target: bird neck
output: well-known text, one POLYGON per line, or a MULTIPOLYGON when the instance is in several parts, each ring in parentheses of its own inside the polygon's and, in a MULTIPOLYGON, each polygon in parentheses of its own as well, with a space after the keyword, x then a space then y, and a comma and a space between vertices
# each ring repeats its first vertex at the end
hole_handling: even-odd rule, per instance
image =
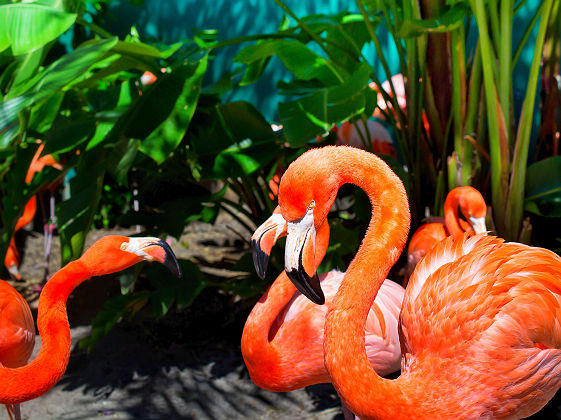
POLYGON ((271 329, 279 314, 292 297, 296 289, 283 271, 256 304, 252 310, 244 326, 241 342, 241 349, 243 358, 253 380, 256 384, 268 388, 275 375, 275 367, 279 356, 277 350, 271 341, 271 329))
POLYGON ((352 183, 363 189, 369 197, 372 207, 372 217, 365 237, 355 257, 348 268, 338 292, 328 313, 326 322, 324 349, 326 365, 334 385, 345 404, 360 418, 401 418, 402 409, 410 404, 405 397, 405 377, 392 381, 381 378, 372 368, 366 356, 364 330, 368 312, 388 272, 398 258, 406 241, 409 227, 410 215, 406 193, 400 180, 382 161, 373 155, 364 153, 359 156, 344 150, 337 157, 332 169, 338 172, 340 185, 344 183, 352 183))
POLYGON ((458 207, 460 203, 460 191, 457 187, 456 189, 454 189, 447 195, 444 206, 445 222, 445 226, 447 230, 449 235, 454 236, 460 235, 471 228, 468 224, 459 218, 458 211, 458 207))
MULTIPOLYGON (((273 339, 279 327, 275 322, 282 311, 291 300, 297 290, 283 270, 274 282, 253 308, 245 324, 242 334, 241 345, 242 355, 253 381, 260 386, 269 389, 279 362, 279 352, 274 344, 273 339), (262 379, 260 375, 267 375, 262 379)), ((329 226, 327 220, 319 229, 316 236, 315 269, 319 266, 324 257, 328 247, 329 239, 329 226)), ((285 382, 286 378, 281 378, 285 382)))
POLYGON ((41 350, 35 359, 27 365, 13 369, 0 367, 0 404, 18 404, 37 397, 49 390, 60 378, 64 373, 68 364, 71 343, 69 325, 66 310, 66 301, 72 290, 82 282, 90 277, 88 270, 80 261, 75 261, 68 264, 54 275, 43 288, 38 305, 38 316, 37 325, 42 342, 41 350))

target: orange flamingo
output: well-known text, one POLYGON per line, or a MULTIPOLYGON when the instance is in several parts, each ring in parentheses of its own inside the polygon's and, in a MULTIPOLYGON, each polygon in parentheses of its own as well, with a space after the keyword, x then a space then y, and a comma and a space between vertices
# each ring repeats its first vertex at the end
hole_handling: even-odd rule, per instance
POLYGON ((455 188, 449 192, 446 198, 444 206, 444 223, 436 222, 426 223, 420 226, 412 236, 407 250, 408 262, 405 269, 406 279, 411 275, 418 262, 423 258, 426 253, 442 240, 451 235, 458 236, 468 231, 469 236, 479 233, 483 233, 487 231, 485 220, 487 209, 485 202, 481 194, 474 188, 469 186, 455 188), (469 223, 459 217, 458 212, 458 207, 463 216, 469 223))
MULTIPOLYGON (((15 243, 15 233, 30 223, 33 219, 35 215, 37 207, 37 199, 34 195, 27 203, 25 207, 22 215, 18 220, 14 229, 14 234, 11 239, 7 250, 4 263, 11 276, 18 281, 22 280, 19 272, 20 256, 15 243)), ((30 184, 34 175, 42 171, 45 166, 50 166, 62 171, 62 166, 50 155, 40 156, 44 148, 44 144, 40 144, 31 162, 26 174, 25 183, 30 184)))
MULTIPOLYGON (((0 280, 0 366, 7 368, 17 368, 26 364, 33 350, 35 342, 35 327, 31 311, 25 299, 7 282, 0 280)), ((21 419, 19 404, 9 404, 6 406, 10 419, 21 419)))
MULTIPOLYGON (((325 316, 344 274, 334 270, 319 276, 322 288, 326 296, 326 305, 316 305, 299 293, 283 271, 253 309, 247 320, 242 334, 241 347, 243 357, 252 379, 259 386, 270 391, 285 392, 320 383, 329 382, 329 376, 323 362, 323 336, 325 316)), ((405 289, 388 279, 382 286, 380 292, 369 313, 365 328, 366 348, 370 363, 382 376, 399 370, 401 353, 397 331, 398 318, 405 289)), ((273 215, 257 229, 252 239, 255 266, 260 277, 264 278, 270 250, 279 237, 286 235, 287 224, 278 211, 278 206, 273 215)), ((317 232, 314 269, 318 266, 325 254, 329 240, 329 225, 325 222, 317 232)))
MULTIPOLYGON (((398 258, 407 238, 410 215, 405 191, 398 177, 378 157, 357 149, 328 147, 309 151, 294 162, 287 170, 280 184, 279 201, 282 216, 293 226, 288 232, 289 240, 298 245, 296 251, 303 256, 313 248, 314 233, 323 223, 341 185, 350 182, 365 190, 372 204, 372 218, 365 237, 343 280, 326 318, 324 349, 325 364, 335 387, 344 403, 362 419, 393 419, 522 418, 539 411, 561 386, 561 258, 550 251, 514 243, 505 243, 499 238, 479 234, 473 237, 450 237, 440 243, 421 260, 412 276, 406 292, 401 313, 399 330, 402 341, 402 374, 395 380, 382 379, 370 366, 364 348, 364 326, 370 307, 388 271, 398 258)), ((303 257, 286 261, 289 275, 310 298, 320 302, 322 293, 309 262, 303 257)))
POLYGON ((66 310, 66 301, 70 293, 81 283, 91 277, 109 274, 122 270, 144 260, 160 262, 167 266, 177 275, 181 275, 176 258, 168 244, 156 237, 132 238, 117 236, 105 236, 92 245, 79 259, 69 263, 55 274, 43 288, 38 303, 38 317, 37 326, 42 339, 42 347, 36 358, 28 364, 25 364, 31 353, 34 342, 34 329, 30 311, 26 302, 16 291, 4 282, 0 282, 0 384, 0 404, 7 404, 9 413, 19 413, 19 408, 13 406, 40 396, 49 390, 62 377, 68 363, 70 352, 70 333, 66 310))

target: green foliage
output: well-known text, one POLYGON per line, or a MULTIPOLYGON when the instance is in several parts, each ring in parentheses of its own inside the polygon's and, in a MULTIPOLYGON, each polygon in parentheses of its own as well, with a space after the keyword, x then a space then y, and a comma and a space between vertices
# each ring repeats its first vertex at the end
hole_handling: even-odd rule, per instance
POLYGON ((45 4, 50 2, 34 1, 36 2, 22 3, 0 4, 0 25, 3 29, 0 33, 0 52, 10 48, 13 55, 15 56, 27 53, 43 47, 45 44, 54 40, 68 29, 74 22, 77 16, 75 13, 67 13, 63 10, 59 9, 53 5, 45 4))
POLYGON ((531 165, 527 170, 526 185, 525 209, 531 212, 542 216, 553 217, 561 217, 561 156, 554 156, 542 160, 531 165))

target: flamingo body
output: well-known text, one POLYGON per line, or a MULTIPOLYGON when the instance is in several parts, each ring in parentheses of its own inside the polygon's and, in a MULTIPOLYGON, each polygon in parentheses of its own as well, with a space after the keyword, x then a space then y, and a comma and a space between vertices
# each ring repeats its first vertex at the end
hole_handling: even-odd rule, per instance
POLYGON ((0 362, 3 366, 12 368, 21 366, 25 364, 31 355, 35 342, 35 327, 32 315, 29 307, 27 303, 15 289, 7 282, 0 280, 0 362))
MULTIPOLYGON (((242 337, 242 355, 254 383, 262 388, 279 392, 286 392, 319 383, 331 382, 323 361, 323 349, 325 317, 345 273, 334 270, 319 276, 326 299, 325 305, 316 305, 296 290, 286 275, 282 273, 259 301, 248 318, 242 337), (277 312, 270 326, 266 325, 266 318, 261 315, 269 311, 277 312), (259 336, 267 334, 266 340, 259 336)), ((373 368, 382 376, 399 370, 401 355, 397 326, 404 290, 400 285, 387 279, 382 286, 380 292, 369 313, 365 326, 365 345, 369 360, 373 368)))
MULTIPOLYGON (((15 289, 7 282, 0 280, 0 366, 11 368, 17 368, 26 364, 33 351, 35 340, 35 327, 32 315, 29 307, 27 303, 15 289)), ((10 418, 19 418, 19 405, 6 404, 10 418)))
MULTIPOLYGON (((362 419, 397 419, 520 418, 528 416, 540 410, 561 386, 561 258, 551 251, 503 241, 484 234, 452 236, 437 244, 419 263, 412 276, 404 297, 399 329, 402 348, 402 374, 395 380, 382 379, 371 367, 364 348, 364 322, 388 271, 398 258, 407 238, 409 217, 407 197, 399 178, 374 155, 350 148, 324 148, 310 151, 298 158, 287 170, 281 182, 279 196, 280 212, 293 227, 297 239, 286 238, 306 249, 313 243, 313 227, 322 225, 341 185, 352 182, 365 190, 372 202, 372 218, 365 237, 343 280, 327 314, 325 326, 324 360, 332 381, 344 403, 362 419)), ((321 300, 321 294, 303 273, 310 271, 301 259, 291 278, 296 284, 305 283, 301 288, 312 299, 321 300)))

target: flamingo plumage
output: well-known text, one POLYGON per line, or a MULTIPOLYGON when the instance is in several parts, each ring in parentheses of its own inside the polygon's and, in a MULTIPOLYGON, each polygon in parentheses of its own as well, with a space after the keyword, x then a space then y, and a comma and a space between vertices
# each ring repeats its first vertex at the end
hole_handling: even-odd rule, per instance
MULTIPOLYGON (((561 258, 551 251, 515 243, 505 243, 499 238, 484 235, 449 237, 432 249, 418 265, 411 278, 405 294, 399 325, 402 348, 402 375, 394 380, 382 379, 370 366, 364 348, 364 324, 369 310, 388 271, 398 258, 406 242, 410 218, 406 194, 400 179, 378 157, 358 149, 326 147, 309 151, 292 163, 281 180, 279 202, 282 217, 294 225, 286 240, 298 244, 297 251, 303 255, 313 248, 313 234, 323 223, 341 185, 351 182, 365 190, 372 204, 372 217, 365 237, 346 273, 326 317, 324 348, 325 363, 333 384, 345 404, 362 419, 390 419, 523 418, 539 411, 561 386, 561 258)), ((309 298, 320 302, 322 293, 309 262, 289 258, 289 276, 309 298)))
MULTIPOLYGON (((7 282, 0 280, 0 366, 8 368, 17 368, 26 364, 33 351, 35 340, 35 327, 32 315, 29 306, 23 297, 7 282)), ((20 411, 19 404, 7 404, 8 413, 11 419, 20 419, 20 411)))
MULTIPOLYGON (((323 342, 325 315, 345 273, 334 270, 320 275, 319 279, 326 298, 326 305, 317 306, 295 289, 284 271, 279 276, 255 306, 247 320, 242 334, 241 349, 244 360, 252 379, 258 386, 271 391, 286 392, 319 383, 329 382, 329 377, 323 361, 323 342)), ((366 349, 370 363, 379 374, 385 375, 399 370, 401 354, 397 326, 404 290, 401 286, 387 279, 381 287, 380 293, 371 308, 365 326, 366 349)), ((252 239, 256 269, 261 278, 265 276, 265 270, 270 250, 279 237, 286 235, 287 224, 276 209, 272 216, 257 229, 252 239)), ((328 247, 329 237, 329 225, 325 222, 316 235, 315 268, 320 264, 328 247)))
POLYGON ((417 264, 426 254, 430 250, 438 243, 450 235, 462 235, 465 231, 471 236, 477 233, 483 233, 487 230, 485 220, 487 209, 484 199, 479 191, 469 185, 452 189, 447 195, 444 206, 444 223, 437 222, 433 222, 422 224, 414 233, 411 237, 407 250, 408 263, 405 270, 406 274, 406 279, 412 274, 417 264), (465 219, 459 218, 458 210, 465 219))
POLYGON ((120 271, 144 260, 159 262, 169 267, 176 275, 180 276, 180 270, 174 254, 166 243, 157 238, 146 237, 132 238, 120 236, 105 236, 96 242, 78 259, 71 262, 57 272, 44 287, 39 298, 37 326, 42 340, 42 346, 36 358, 26 365, 34 345, 35 333, 32 317, 26 302, 16 291, 4 282, 0 282, 0 384, 0 404, 6 404, 9 408, 40 396, 46 392, 61 378, 68 364, 70 353, 70 332, 66 310, 66 301, 70 293, 81 283, 91 277, 109 274, 120 271))

